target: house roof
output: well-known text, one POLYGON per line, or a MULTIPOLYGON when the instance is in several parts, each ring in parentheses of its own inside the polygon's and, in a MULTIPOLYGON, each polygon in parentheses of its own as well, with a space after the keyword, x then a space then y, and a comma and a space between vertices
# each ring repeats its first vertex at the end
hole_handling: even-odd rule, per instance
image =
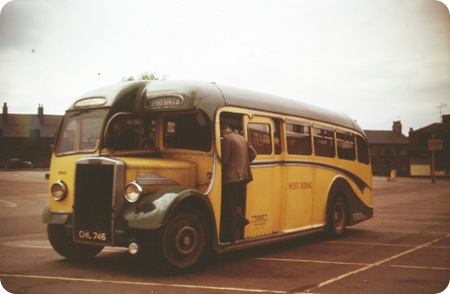
POLYGON ((395 132, 391 130, 390 131, 380 130, 365 130, 365 133, 367 137, 369 145, 370 144, 386 144, 384 145, 393 144, 408 144, 408 138, 404 135, 400 133, 395 132))
POLYGON ((416 130, 410 131, 410 133, 450 133, 450 123, 434 123, 432 124, 416 130))
POLYGON ((54 137, 56 131, 62 118, 62 115, 44 115, 42 122, 38 115, 32 114, 7 114, 7 119, 6 121, 3 113, 0 120, 0 127, 3 131, 3 137, 30 137, 30 130, 40 130, 40 137, 45 138, 50 138, 54 137))

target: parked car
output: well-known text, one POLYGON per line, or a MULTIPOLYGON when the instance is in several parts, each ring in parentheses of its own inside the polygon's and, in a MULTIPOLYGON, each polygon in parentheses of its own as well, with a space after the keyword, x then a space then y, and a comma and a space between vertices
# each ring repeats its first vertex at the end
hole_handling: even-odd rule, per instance
POLYGON ((11 158, 5 163, 4 168, 8 169, 15 168, 29 168, 33 167, 33 163, 30 161, 22 161, 22 159, 18 158, 11 158))

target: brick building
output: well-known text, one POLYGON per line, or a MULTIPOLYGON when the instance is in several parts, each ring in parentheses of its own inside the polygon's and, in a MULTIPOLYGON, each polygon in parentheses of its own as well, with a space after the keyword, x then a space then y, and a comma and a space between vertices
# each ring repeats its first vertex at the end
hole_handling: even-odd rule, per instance
POLYGON ((398 176, 409 176, 408 138, 402 134, 402 125, 400 121, 394 121, 393 123, 392 130, 365 130, 369 145, 369 150, 371 155, 373 174, 376 175, 388 176, 391 170, 396 170, 398 176))
POLYGON ((442 140, 442 150, 435 150, 435 176, 450 176, 450 114, 442 115, 442 122, 432 124, 417 130, 410 130, 409 135, 410 147, 409 152, 411 176, 431 176, 431 152, 428 148, 428 143, 429 139, 442 140))
POLYGON ((0 121, 0 163, 4 163, 11 158, 19 158, 23 160, 28 160, 33 162, 34 166, 39 167, 48 167, 51 156, 51 145, 53 142, 56 131, 62 118, 62 115, 45 115, 43 106, 39 104, 37 114, 9 114, 7 103, 4 103, 0 121))

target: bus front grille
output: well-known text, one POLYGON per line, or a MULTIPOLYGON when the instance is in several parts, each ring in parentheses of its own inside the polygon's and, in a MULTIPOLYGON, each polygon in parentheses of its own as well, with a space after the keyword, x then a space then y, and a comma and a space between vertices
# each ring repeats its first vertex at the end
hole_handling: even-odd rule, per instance
POLYGON ((112 236, 113 228, 112 215, 114 180, 114 165, 90 164, 78 164, 76 168, 74 210, 73 218, 74 224, 74 240, 78 242, 105 245, 109 245, 113 243, 112 236))

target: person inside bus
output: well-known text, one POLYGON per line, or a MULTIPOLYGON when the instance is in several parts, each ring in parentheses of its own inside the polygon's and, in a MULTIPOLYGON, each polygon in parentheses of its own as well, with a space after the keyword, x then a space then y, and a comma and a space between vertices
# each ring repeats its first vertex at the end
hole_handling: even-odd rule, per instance
POLYGON ((232 131, 228 122, 222 121, 220 126, 222 139, 221 143, 222 153, 222 196, 221 229, 220 240, 225 243, 234 242, 242 236, 242 230, 249 222, 242 212, 242 206, 245 206, 246 190, 246 185, 253 180, 250 164, 256 157, 256 150, 246 141, 244 137, 232 131))
POLYGON ((121 117, 113 122, 112 133, 108 141, 109 147, 114 150, 127 150, 134 149, 138 148, 139 144, 139 139, 137 133, 133 129, 129 127, 127 123, 127 118, 121 117))

